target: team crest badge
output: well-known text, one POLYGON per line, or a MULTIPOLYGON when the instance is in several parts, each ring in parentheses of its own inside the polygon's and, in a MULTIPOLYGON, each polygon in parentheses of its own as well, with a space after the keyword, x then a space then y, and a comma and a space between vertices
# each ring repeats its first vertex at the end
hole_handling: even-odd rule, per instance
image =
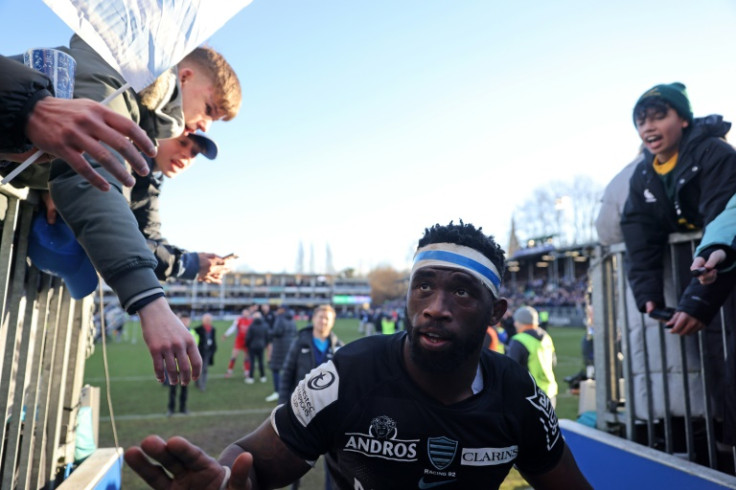
POLYGON ((458 442, 444 436, 429 438, 427 442, 428 455, 431 463, 437 470, 443 470, 451 464, 455 456, 458 446, 458 442))

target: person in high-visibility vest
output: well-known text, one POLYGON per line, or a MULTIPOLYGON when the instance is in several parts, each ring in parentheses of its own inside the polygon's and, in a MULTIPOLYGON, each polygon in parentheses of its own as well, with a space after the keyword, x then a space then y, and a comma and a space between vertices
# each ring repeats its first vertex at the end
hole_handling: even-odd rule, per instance
POLYGON ((538 312, 539 316, 539 325, 542 329, 546 331, 549 325, 549 312, 546 310, 541 310, 538 312))
POLYGON ((518 333, 512 337, 507 350, 507 355, 527 368, 540 388, 546 393, 554 407, 556 403, 556 397, 558 393, 558 388, 553 369, 556 364, 556 357, 555 348, 551 337, 546 331, 539 327, 539 316, 535 308, 524 306, 517 309, 514 314, 514 322, 518 333))
POLYGON ((391 317, 384 317, 381 322, 381 330, 383 334, 390 335, 396 333, 396 325, 395 320, 391 317))

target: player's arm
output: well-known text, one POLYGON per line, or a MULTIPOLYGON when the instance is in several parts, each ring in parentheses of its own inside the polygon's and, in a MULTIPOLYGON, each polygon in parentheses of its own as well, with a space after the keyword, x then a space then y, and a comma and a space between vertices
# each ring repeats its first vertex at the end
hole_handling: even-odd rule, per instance
POLYGON ((221 465, 231 467, 237 458, 245 452, 252 454, 253 462, 250 477, 253 488, 280 488, 285 486, 299 478, 308 471, 311 467, 305 460, 294 453, 283 443, 271 424, 270 420, 266 420, 256 430, 228 446, 219 457, 218 461, 221 465))
POLYGON ((522 472, 522 476, 536 489, 553 490, 579 490, 592 489, 592 487, 580 470, 577 465, 572 454, 567 446, 565 446, 562 456, 556 466, 547 472, 535 475, 526 474, 522 472))

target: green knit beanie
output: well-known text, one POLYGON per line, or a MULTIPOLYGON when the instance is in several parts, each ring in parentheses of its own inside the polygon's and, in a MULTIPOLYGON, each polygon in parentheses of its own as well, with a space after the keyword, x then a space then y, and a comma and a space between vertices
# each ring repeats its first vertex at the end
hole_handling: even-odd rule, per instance
POLYGON ((679 116, 691 123, 693 120, 693 113, 687 93, 685 85, 679 82, 675 82, 668 84, 659 84, 646 91, 638 100, 634 108, 633 117, 636 126, 636 115, 640 106, 646 102, 650 97, 658 97, 662 99, 666 102, 677 112, 679 116))

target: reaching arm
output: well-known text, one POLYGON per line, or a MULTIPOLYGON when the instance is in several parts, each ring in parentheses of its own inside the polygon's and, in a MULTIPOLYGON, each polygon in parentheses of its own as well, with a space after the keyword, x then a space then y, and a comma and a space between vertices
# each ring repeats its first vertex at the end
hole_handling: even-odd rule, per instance
POLYGON ((171 384, 176 384, 180 381, 184 385, 188 384, 191 379, 198 379, 202 366, 202 360, 193 337, 177 316, 172 312, 165 298, 161 297, 144 306, 138 311, 141 322, 143 336, 152 357, 155 376, 159 382, 163 382, 164 378, 163 374, 166 369, 171 384))
POLYGON ((222 337, 223 337, 223 339, 228 337, 233 333, 236 331, 238 323, 238 319, 237 319, 233 321, 233 322, 224 333, 222 337))
POLYGON ((129 448, 125 453, 125 460, 136 473, 150 486, 156 489, 189 488, 208 490, 219 490, 225 487, 229 490, 242 489, 250 490, 280 488, 285 486, 300 477, 310 469, 309 465, 285 446, 273 429, 271 423, 267 420, 254 431, 227 447, 223 452, 218 461, 182 437, 175 436, 166 441, 157 436, 149 436, 142 441, 141 445, 129 448), (227 484, 223 487, 223 483, 227 479, 227 484))
POLYGON ((253 462, 252 456, 248 453, 241 454, 232 464, 232 468, 226 468, 198 447, 181 437, 175 436, 166 441, 157 436, 147 436, 139 446, 130 447, 125 453, 125 461, 153 489, 189 488, 207 490, 220 490, 224 488, 228 490, 252 490, 256 488, 249 480, 249 475, 253 462))
POLYGON ((0 56, 0 126, 4 135, 0 140, 0 151, 4 159, 21 163, 35 152, 31 145, 47 153, 66 160, 72 168, 93 185, 103 191, 110 190, 110 185, 81 155, 85 152, 90 154, 106 169, 126 186, 133 186, 133 178, 104 145, 114 148, 128 161, 137 173, 148 174, 148 168, 138 149, 151 156, 157 153, 152 141, 141 128, 131 120, 94 101, 86 99, 58 99, 52 96, 53 86, 48 78, 16 61, 0 56))

